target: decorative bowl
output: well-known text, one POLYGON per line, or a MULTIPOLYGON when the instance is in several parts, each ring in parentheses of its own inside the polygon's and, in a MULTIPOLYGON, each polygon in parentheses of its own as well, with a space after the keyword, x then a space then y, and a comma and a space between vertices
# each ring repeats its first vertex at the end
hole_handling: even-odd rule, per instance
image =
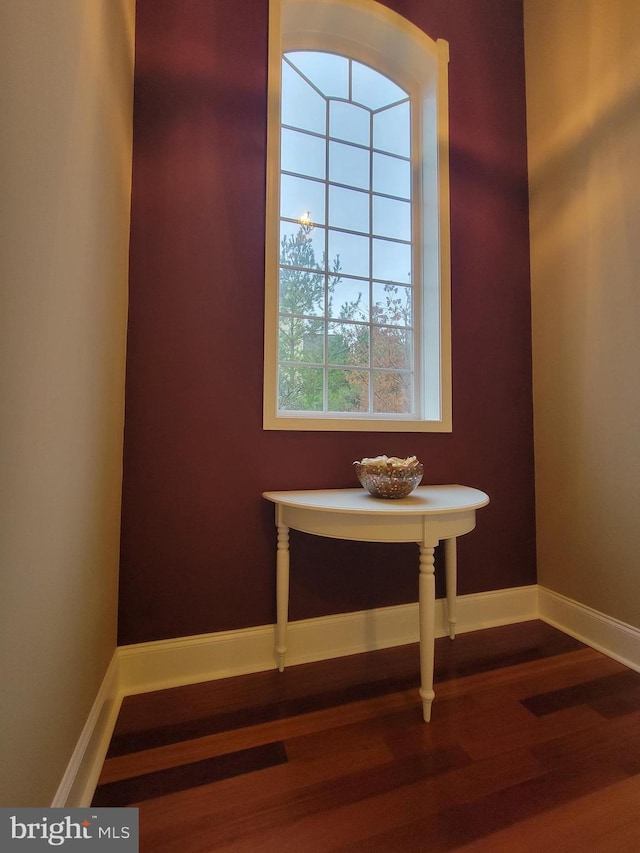
POLYGON ((366 489, 376 498, 389 499, 400 499, 409 496, 421 482, 424 471, 423 465, 416 460, 408 464, 400 464, 384 461, 375 464, 369 460, 353 463, 360 483, 366 489))

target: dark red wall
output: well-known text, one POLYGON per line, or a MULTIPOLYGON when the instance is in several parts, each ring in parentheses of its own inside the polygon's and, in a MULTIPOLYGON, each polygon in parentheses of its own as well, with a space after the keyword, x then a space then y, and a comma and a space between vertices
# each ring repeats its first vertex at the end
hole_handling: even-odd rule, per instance
MULTIPOLYGON (((528 229, 522 9, 519 0, 388 0, 386 4, 422 27, 429 36, 450 41, 450 93, 453 374, 453 434, 269 433, 262 430, 263 287, 268 0, 137 0, 133 183, 121 577, 120 644, 267 624, 275 620, 275 532, 272 507, 260 499, 263 490, 356 486, 351 461, 369 454, 417 455, 425 463, 425 483, 464 483, 488 492, 492 504, 479 513, 477 529, 459 541, 459 590, 462 594, 535 583, 535 562, 528 229)), ((291 619, 409 602, 417 599, 416 547, 347 543, 292 534, 291 619)))

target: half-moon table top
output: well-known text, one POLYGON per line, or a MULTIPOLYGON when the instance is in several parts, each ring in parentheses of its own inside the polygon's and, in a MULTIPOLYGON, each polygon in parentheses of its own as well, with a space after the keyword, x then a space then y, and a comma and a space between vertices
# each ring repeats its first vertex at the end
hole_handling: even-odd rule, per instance
POLYGON ((489 503, 489 496, 477 489, 460 485, 445 485, 419 486, 409 496, 399 499, 388 499, 376 498, 363 488, 263 492, 263 497, 275 504, 302 509, 309 509, 320 512, 334 512, 373 515, 427 515, 479 509, 489 503))

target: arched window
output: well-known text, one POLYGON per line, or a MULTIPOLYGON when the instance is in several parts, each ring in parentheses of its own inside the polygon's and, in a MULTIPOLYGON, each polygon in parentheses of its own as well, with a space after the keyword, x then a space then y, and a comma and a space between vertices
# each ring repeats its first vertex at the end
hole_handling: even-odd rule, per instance
POLYGON ((449 270, 446 71, 448 56, 446 42, 434 42, 404 19, 372 0, 283 0, 271 4, 267 212, 264 427, 269 429, 450 430, 449 270))

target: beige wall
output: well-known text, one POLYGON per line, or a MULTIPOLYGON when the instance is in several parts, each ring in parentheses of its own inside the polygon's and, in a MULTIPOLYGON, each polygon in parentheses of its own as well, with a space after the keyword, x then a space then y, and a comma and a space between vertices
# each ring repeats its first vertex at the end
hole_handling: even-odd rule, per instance
POLYGON ((0 397, 2 408, 0 423, 0 685, 0 806, 50 805, 114 652, 116 627, 127 293, 134 0, 2 0, 0 11, 0 168, 2 173, 0 199, 0 397))
POLYGON ((640 628, 640 238, 640 4, 635 0, 525 0, 526 57, 530 172, 535 431, 539 582, 559 593, 640 628))

